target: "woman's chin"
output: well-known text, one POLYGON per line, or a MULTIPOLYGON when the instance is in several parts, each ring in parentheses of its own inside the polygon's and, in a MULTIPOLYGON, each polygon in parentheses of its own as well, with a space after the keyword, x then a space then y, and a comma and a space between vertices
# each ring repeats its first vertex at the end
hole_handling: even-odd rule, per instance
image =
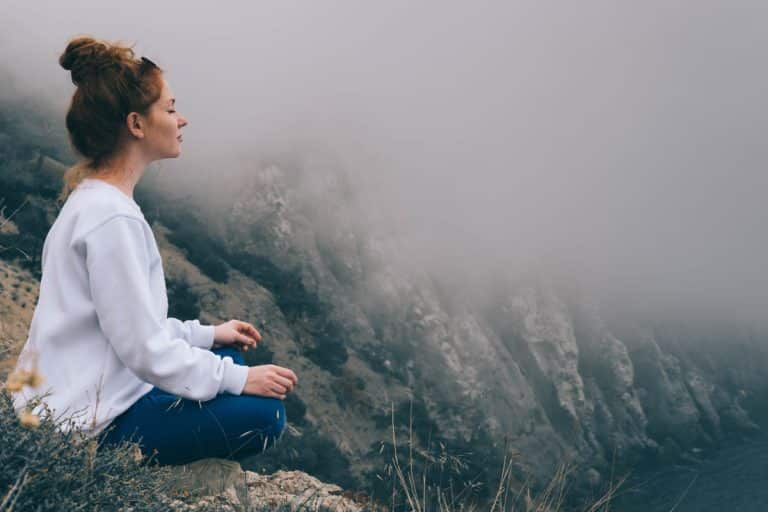
POLYGON ((181 153, 181 149, 179 148, 174 152, 165 154, 159 158, 156 158, 151 161, 154 161, 168 159, 178 158, 179 157, 181 153))

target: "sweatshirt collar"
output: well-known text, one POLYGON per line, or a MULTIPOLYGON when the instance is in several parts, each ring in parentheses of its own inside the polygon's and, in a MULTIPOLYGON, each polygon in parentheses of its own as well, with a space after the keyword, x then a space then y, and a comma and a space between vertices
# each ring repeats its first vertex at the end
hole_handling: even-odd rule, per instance
POLYGON ((131 206, 140 212, 141 212, 141 208, 135 201, 133 198, 127 195, 121 190, 117 187, 103 180, 94 178, 84 178, 81 183, 84 185, 89 186, 91 185, 104 188, 113 190, 115 192, 126 201, 128 201, 131 206))

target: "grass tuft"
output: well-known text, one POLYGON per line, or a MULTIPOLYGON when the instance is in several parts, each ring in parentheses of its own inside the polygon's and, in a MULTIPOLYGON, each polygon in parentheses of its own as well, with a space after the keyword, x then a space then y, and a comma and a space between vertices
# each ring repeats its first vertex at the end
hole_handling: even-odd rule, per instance
MULTIPOLYGON (((184 503, 195 503, 198 496, 193 493, 175 491, 172 486, 174 478, 169 467, 148 465, 135 443, 125 442, 113 447, 100 447, 97 442, 70 423, 65 431, 46 407, 40 417, 26 410, 17 415, 8 389, 3 387, 0 391, 0 453, 0 512, 19 510, 57 511, 62 510, 112 510, 127 509, 153 511, 169 510, 168 500, 176 499, 184 503)), ((41 401, 42 397, 34 397, 28 407, 33 410, 41 401)))

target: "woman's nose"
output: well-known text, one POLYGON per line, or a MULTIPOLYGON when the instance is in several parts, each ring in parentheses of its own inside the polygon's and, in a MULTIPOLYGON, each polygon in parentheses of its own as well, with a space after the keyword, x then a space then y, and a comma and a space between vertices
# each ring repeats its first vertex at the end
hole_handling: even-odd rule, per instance
POLYGON ((180 128, 185 126, 189 123, 188 122, 185 117, 180 117, 179 124, 179 126, 180 128))

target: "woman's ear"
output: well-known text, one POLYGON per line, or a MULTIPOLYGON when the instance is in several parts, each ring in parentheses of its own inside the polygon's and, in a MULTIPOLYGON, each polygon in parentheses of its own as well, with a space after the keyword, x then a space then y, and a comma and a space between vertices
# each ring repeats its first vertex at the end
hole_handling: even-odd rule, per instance
POLYGON ((141 115, 135 112, 132 112, 128 114, 126 121, 129 132, 135 137, 139 139, 144 139, 144 121, 141 115))

